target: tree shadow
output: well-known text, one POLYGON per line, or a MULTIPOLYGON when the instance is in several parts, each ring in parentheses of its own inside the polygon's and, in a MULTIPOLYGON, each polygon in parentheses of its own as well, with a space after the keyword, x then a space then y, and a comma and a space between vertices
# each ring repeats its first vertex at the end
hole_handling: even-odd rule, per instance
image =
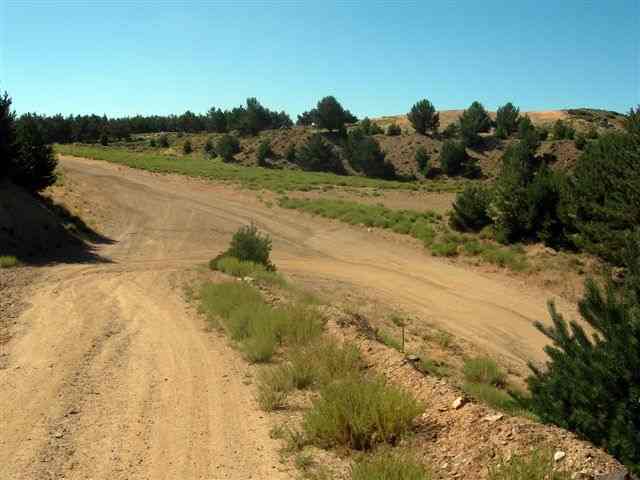
POLYGON ((8 183, 0 183, 0 255, 14 256, 23 264, 39 266, 61 263, 112 263, 112 261, 98 253, 101 246, 114 244, 115 241, 99 233, 80 218, 73 214, 65 207, 37 194, 33 195, 8 183))

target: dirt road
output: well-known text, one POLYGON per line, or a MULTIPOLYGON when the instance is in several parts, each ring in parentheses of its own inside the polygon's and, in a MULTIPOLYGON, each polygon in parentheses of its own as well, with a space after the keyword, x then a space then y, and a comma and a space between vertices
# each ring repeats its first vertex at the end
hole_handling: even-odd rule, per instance
POLYGON ((174 176, 161 176, 95 161, 63 157, 62 165, 86 197, 111 206, 115 218, 107 233, 115 242, 97 247, 97 255, 109 262, 48 267, 21 321, 25 330, 10 343, 9 368, 0 371, 0 408, 3 422, 0 443, 0 478, 23 479, 75 478, 80 479, 243 479, 292 478, 278 463, 277 445, 268 436, 269 428, 243 382, 247 367, 222 339, 203 331, 202 324, 177 293, 179 271, 207 260, 227 245, 233 231, 252 220, 274 237, 274 262, 286 273, 345 283, 413 313, 514 362, 542 358, 543 337, 532 327, 532 320, 546 319, 546 292, 530 290, 503 278, 475 273, 428 256, 413 245, 393 242, 376 233, 276 208, 267 208, 252 195, 235 189, 174 176))

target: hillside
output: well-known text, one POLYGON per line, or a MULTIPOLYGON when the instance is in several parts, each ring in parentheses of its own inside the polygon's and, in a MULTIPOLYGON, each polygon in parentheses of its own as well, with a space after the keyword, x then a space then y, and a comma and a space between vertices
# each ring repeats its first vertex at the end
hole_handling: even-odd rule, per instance
MULTIPOLYGON (((389 161, 396 167, 396 171, 401 177, 424 179, 419 171, 415 158, 415 152, 420 146, 426 150, 431 160, 431 166, 435 168, 433 174, 438 175, 438 161, 440 150, 444 140, 439 137, 416 134, 405 115, 398 115, 371 119, 385 130, 392 122, 397 124, 403 129, 400 136, 374 135, 389 161)), ((243 165, 257 165, 257 148, 264 140, 269 141, 274 154, 273 165, 279 168, 291 167, 284 159, 288 146, 293 145, 297 148, 306 143, 314 133, 320 133, 339 150, 342 141, 335 135, 309 127, 296 126, 289 129, 270 130, 262 131, 258 135, 240 137, 241 152, 234 157, 243 165)), ((605 132, 622 128, 623 116, 614 112, 590 109, 579 109, 575 110, 555 110, 523 113, 530 117, 535 125, 549 130, 558 119, 572 126, 578 133, 597 132, 599 136, 605 132)), ((476 158, 485 178, 495 176, 501 157, 505 150, 516 139, 497 140, 491 133, 484 134, 485 142, 481 148, 467 150, 470 156, 476 158)), ((539 154, 545 154, 554 168, 570 168, 576 161, 580 153, 573 140, 555 140, 551 138, 542 142, 539 149, 539 154)), ((185 136, 169 133, 171 147, 158 151, 168 154, 181 155, 181 146, 188 137, 192 143, 195 151, 201 151, 207 139, 211 139, 215 143, 221 134, 209 133, 187 134, 185 136)), ((117 144, 137 151, 148 150, 148 139, 159 134, 139 135, 133 142, 124 142, 117 144)), ((440 111, 440 130, 457 121, 463 111, 459 110, 440 111)), ((489 112, 491 117, 495 119, 495 112, 489 112)))

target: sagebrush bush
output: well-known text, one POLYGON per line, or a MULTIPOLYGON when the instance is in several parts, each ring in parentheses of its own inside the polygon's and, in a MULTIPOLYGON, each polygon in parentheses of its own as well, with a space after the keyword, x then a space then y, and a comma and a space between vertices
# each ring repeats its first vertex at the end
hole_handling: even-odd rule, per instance
POLYGON ((287 282, 281 275, 276 272, 270 271, 263 265, 248 261, 242 261, 232 257, 224 257, 215 259, 210 262, 211 270, 218 270, 229 275, 241 278, 249 277, 258 283, 261 283, 283 287, 287 287, 287 282))
POLYGON ((327 384, 321 391, 321 396, 304 416, 304 429, 308 438, 319 446, 327 448, 335 446, 341 446, 359 450, 369 450, 380 443, 395 444, 409 431, 415 418, 421 411, 421 405, 404 390, 377 379, 347 379, 327 384))
POLYGON ((400 126, 395 123, 391 123, 393 124, 388 125, 386 132, 387 137, 388 136, 397 136, 401 135, 402 131, 400 126))
POLYGON ((284 408, 288 394, 294 387, 288 367, 285 365, 280 365, 259 372, 257 380, 257 400, 260 406, 266 411, 271 411, 284 408))
POLYGON ((481 383, 498 387, 504 386, 506 379, 506 374, 501 370, 493 359, 480 357, 469 359, 464 363, 463 371, 466 379, 469 382, 481 383))
POLYGON ((149 145, 151 148, 155 148, 157 147, 157 143, 155 138, 153 136, 149 141, 149 145))
POLYGON ((183 153, 187 155, 192 153, 193 151, 193 149, 191 141, 188 139, 183 143, 183 147, 182 149, 183 153))
POLYGON ((556 469, 555 463, 553 459, 553 454, 551 450, 537 450, 525 456, 519 455, 514 456, 507 460, 506 459, 496 465, 492 465, 489 471, 489 480, 569 480, 573 478, 570 473, 556 469))
POLYGON ((170 145, 169 139, 168 135, 164 134, 163 134, 159 136, 158 143, 161 148, 168 148, 170 145))
MULTIPOLYGON (((251 286, 245 283, 233 281, 234 282, 217 283, 219 284, 208 283, 203 286, 200 294, 202 310, 209 316, 218 316, 227 319, 233 310, 240 304, 255 305, 263 303, 262 298, 258 290, 251 286)), ((215 322, 215 318, 210 320, 215 322)))
POLYGON ((371 455, 363 456, 356 461, 352 467, 351 472, 351 480, 428 480, 431 478, 424 466, 409 456, 391 452, 391 451, 384 450, 371 455))
POLYGON ((431 251, 432 255, 439 257, 454 257, 458 255, 458 244, 454 242, 440 242, 431 244, 431 251))
POLYGON ((366 135, 372 135, 381 134, 384 132, 380 126, 373 122, 367 117, 366 117, 360 121, 358 128, 366 135))
POLYGON ((483 228, 492 223, 489 211, 493 196, 491 189, 483 185, 471 184, 466 186, 462 192, 458 193, 452 207, 450 214, 450 225, 455 229, 461 231, 479 231, 483 228))

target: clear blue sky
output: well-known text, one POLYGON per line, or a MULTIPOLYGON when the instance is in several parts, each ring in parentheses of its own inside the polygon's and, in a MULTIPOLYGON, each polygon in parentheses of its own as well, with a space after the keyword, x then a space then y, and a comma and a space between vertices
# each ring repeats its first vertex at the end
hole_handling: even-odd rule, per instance
POLYGON ((438 109, 463 108, 476 98, 492 109, 510 100, 526 110, 588 106, 624 111, 640 102, 640 0, 437 1, 289 2, 230 2, 124 1, 0 0, 0 89, 10 91, 17 112, 34 111, 42 113, 93 113, 115 115, 180 113, 188 109, 203 113, 212 105, 228 108, 243 103, 247 96, 256 96, 268 108, 285 109, 293 116, 313 106, 321 96, 333 94, 359 117, 404 113, 418 98, 429 97, 438 109))

